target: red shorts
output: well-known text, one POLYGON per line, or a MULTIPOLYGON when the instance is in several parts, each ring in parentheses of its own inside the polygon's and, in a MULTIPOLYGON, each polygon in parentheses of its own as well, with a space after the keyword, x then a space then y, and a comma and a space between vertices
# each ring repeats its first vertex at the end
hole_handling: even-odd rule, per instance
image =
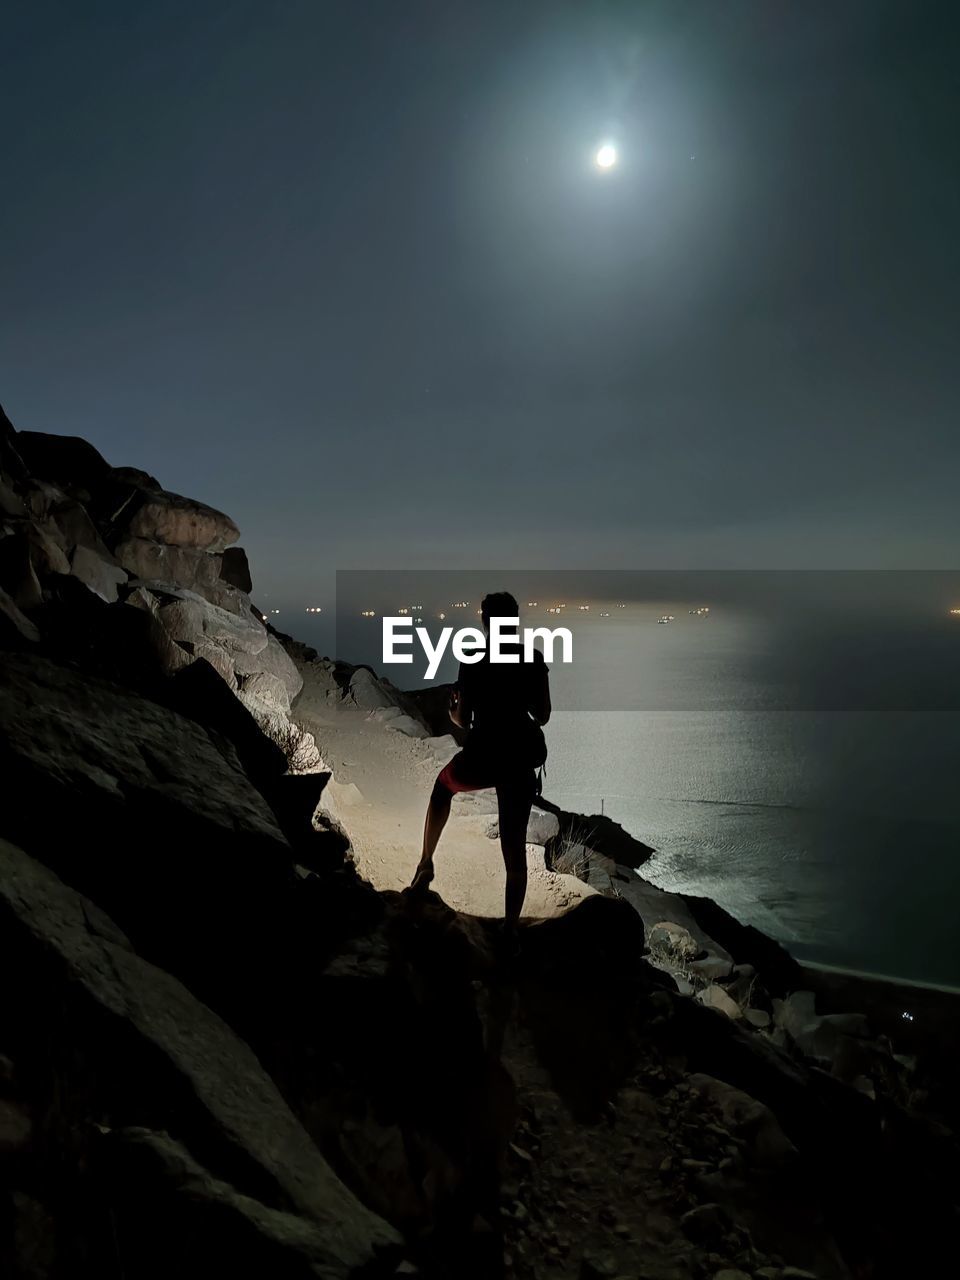
POLYGON ((491 765, 470 758, 464 751, 459 751, 437 776, 436 784, 453 793, 467 792, 496 787, 498 793, 502 791, 521 799, 529 797, 532 803, 536 790, 536 780, 535 771, 529 768, 511 769, 502 772, 491 765))

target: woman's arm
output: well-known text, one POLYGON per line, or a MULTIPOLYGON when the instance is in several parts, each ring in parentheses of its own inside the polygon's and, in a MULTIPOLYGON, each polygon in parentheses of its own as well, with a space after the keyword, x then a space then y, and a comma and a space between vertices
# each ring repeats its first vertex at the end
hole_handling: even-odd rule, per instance
POLYGON ((459 685, 455 685, 451 691, 448 711, 450 718, 454 725, 465 730, 469 730, 472 714, 472 708, 459 685))
POLYGON ((545 662, 536 662, 533 671, 531 696, 528 709, 536 723, 542 726, 549 721, 552 709, 549 688, 548 669, 545 662))

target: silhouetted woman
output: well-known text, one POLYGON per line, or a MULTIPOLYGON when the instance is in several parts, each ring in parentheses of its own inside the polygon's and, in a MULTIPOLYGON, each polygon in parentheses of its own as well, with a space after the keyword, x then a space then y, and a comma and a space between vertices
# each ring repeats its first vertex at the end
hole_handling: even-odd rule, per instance
MULTIPOLYGON (((519 654, 519 663, 490 663, 488 647, 479 663, 461 663, 457 683, 451 694, 449 713, 453 723, 468 732, 464 746, 437 776, 426 815, 422 854, 410 890, 424 890, 434 878, 433 856, 450 812, 452 797, 456 792, 495 788, 498 801, 500 842, 506 871, 505 921, 508 931, 515 927, 523 905, 527 885, 526 830, 532 803, 537 793, 536 769, 545 762, 546 750, 541 727, 548 722, 551 710, 547 667, 540 651, 534 651, 534 661, 525 663, 519 637, 501 639, 500 652, 519 654)), ((519 618, 519 608, 513 596, 506 592, 489 594, 482 602, 482 621, 488 632, 491 618, 519 618)))

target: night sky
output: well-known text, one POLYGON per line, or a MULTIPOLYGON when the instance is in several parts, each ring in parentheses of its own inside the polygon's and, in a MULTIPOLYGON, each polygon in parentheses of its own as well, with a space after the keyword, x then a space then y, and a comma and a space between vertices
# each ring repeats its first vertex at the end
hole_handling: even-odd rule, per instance
POLYGON ((909 0, 719 0, 613 3, 518 0, 283 0, 260 3, 13 0, 2 17, 0 398, 17 427, 87 436, 113 463, 143 466, 169 487, 226 509, 241 525, 260 593, 293 606, 329 593, 336 567, 952 567, 958 558, 960 162, 957 74, 960 5, 909 0), (621 164, 601 174, 591 156, 605 138, 617 141, 621 164))

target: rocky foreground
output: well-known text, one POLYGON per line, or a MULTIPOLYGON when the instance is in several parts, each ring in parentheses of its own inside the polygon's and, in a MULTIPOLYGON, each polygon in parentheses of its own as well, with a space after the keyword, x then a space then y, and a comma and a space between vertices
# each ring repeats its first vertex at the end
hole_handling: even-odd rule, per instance
POLYGON ((884 1001, 836 1009, 776 945, 706 902, 661 894, 640 877, 645 848, 610 823, 542 807, 527 834, 549 867, 585 882, 585 898, 560 917, 526 923, 519 958, 501 955, 495 922, 450 909, 435 894, 418 906, 361 878, 350 842, 350 785, 333 776, 297 709, 303 679, 440 757, 454 747, 427 701, 404 696, 366 670, 319 658, 273 632, 251 600, 252 583, 232 520, 130 468, 112 468, 83 440, 16 431, 0 417, 0 708, 3 797, 0 825, 0 1275, 16 1277, 195 1277, 226 1274, 324 1278, 392 1276, 762 1280, 946 1275, 960 1227, 953 1044, 929 1028, 915 1044, 897 1039, 884 1001))

